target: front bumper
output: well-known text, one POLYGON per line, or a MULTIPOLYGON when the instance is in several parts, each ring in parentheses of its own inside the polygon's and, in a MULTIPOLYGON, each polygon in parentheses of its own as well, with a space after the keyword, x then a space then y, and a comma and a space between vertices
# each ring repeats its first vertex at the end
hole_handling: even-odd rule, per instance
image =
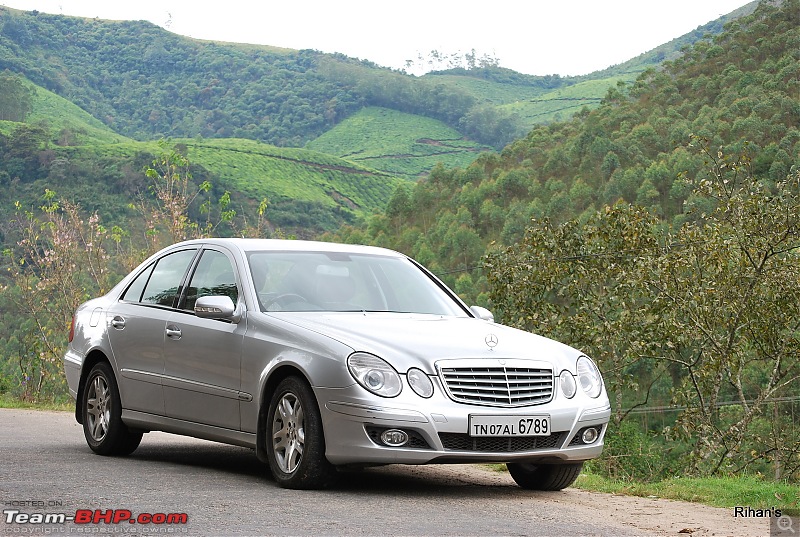
POLYGON ((596 458, 602 452, 604 435, 611 411, 605 391, 596 400, 579 393, 572 400, 556 394, 553 400, 544 404, 511 408, 492 407, 457 403, 448 398, 438 384, 431 399, 420 398, 406 386, 398 397, 389 399, 373 396, 357 385, 342 389, 314 388, 322 414, 326 445, 326 457, 335 465, 358 464, 417 464, 440 463, 508 462, 570 463, 596 458), (549 415, 552 433, 548 436, 524 437, 471 437, 468 433, 469 415, 515 416, 549 415), (410 442, 402 447, 390 447, 380 442, 380 433, 387 429, 400 429, 410 436, 410 442), (580 435, 586 427, 596 427, 600 433, 597 439, 588 445, 581 442, 580 435))

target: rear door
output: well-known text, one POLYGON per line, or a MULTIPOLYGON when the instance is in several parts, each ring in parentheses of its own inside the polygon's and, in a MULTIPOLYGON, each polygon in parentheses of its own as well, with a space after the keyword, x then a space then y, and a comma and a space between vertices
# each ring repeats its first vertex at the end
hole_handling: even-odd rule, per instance
POLYGON ((107 317, 109 340, 119 373, 118 381, 123 408, 159 415, 165 414, 162 380, 164 369, 163 347, 167 322, 174 311, 181 284, 191 263, 197 252, 196 247, 169 253, 144 269, 130 284, 117 303, 108 310, 107 317))

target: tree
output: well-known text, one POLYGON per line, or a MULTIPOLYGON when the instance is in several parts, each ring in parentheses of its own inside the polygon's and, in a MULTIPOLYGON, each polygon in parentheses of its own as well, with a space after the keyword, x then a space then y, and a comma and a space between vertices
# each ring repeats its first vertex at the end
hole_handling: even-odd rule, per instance
POLYGON ((664 432, 691 445, 690 457, 686 462, 691 472, 706 474, 772 467, 776 477, 800 478, 800 439, 790 414, 780 411, 780 401, 800 397, 800 170, 776 183, 754 177, 747 153, 734 157, 710 150, 706 141, 696 138, 693 143, 707 160, 708 174, 692 179, 695 197, 704 200, 705 211, 687 220, 675 233, 665 229, 648 210, 621 203, 604 209, 584 223, 574 219, 556 227, 545 221, 533 221, 520 243, 485 258, 492 299, 505 322, 526 330, 533 330, 580 347, 597 360, 608 384, 617 423, 626 417, 622 409, 649 402, 655 383, 671 382, 671 398, 659 404, 673 403, 683 409, 677 422, 664 432))
MULTIPOLYGON (((169 148, 167 141, 162 141, 160 154, 145 171, 145 175, 151 180, 150 188, 155 200, 139 199, 138 209, 147 222, 146 236, 151 243, 151 249, 192 238, 198 238, 212 234, 220 224, 231 222, 236 213, 230 206, 230 195, 226 191, 218 201, 218 222, 212 222, 213 207, 209 199, 199 203, 201 195, 209 193, 212 189, 212 184, 207 180, 198 185, 193 184, 190 162, 184 154, 186 148, 178 147, 169 148), (200 214, 206 216, 206 222, 202 225, 189 215, 195 204, 199 205, 200 214), (166 239, 166 244, 155 242, 159 238, 166 239), (162 231, 167 231, 165 238, 160 235, 162 231)), ((262 217, 267 205, 261 205, 259 210, 262 217)))
POLYGON ((19 123, 15 127, 12 133, 4 141, 2 154, 0 160, 0 169, 5 169, 11 178, 18 178, 25 182, 31 182, 38 179, 42 168, 39 156, 42 150, 46 148, 49 138, 49 131, 42 126, 19 123))
MULTIPOLYGON (((519 243, 486 258, 485 268, 490 286, 490 297, 505 323, 526 330, 538 332, 582 349, 597 361, 604 374, 615 409, 617 423, 623 419, 623 406, 626 392, 629 399, 640 391, 632 370, 639 362, 652 354, 654 335, 647 315, 641 314, 650 299, 650 293, 642 283, 646 275, 643 260, 657 252, 659 247, 655 217, 645 210, 628 204, 620 203, 596 213, 585 224, 574 220, 556 227, 546 220, 534 220, 519 243)), ((646 401, 648 391, 646 387, 641 390, 646 401)))
POLYGON ((21 77, 13 74, 10 71, 6 70, 0 73, 0 120, 19 122, 24 122, 32 108, 32 102, 35 91, 29 86, 22 81, 21 77))
MULTIPOLYGON (((94 296, 106 293, 118 278, 165 244, 191 237, 201 237, 213 232, 219 223, 231 221, 235 213, 230 209, 230 197, 227 192, 221 197, 217 210, 219 221, 213 225, 209 208, 204 225, 189 218, 189 210, 200 193, 211 190, 211 184, 204 184, 196 191, 190 182, 189 161, 173 149, 157 157, 146 173, 152 180, 153 200, 141 199, 139 207, 147 227, 145 241, 136 242, 119 226, 105 227, 97 213, 87 214, 77 203, 61 198, 49 189, 45 191, 44 202, 37 210, 24 208, 17 201, 15 218, 1 231, 11 246, 3 251, 4 269, 10 285, 0 287, 3 292, 3 306, 14 307, 26 330, 16 338, 22 395, 33 400, 65 396, 62 359, 73 313, 81 303, 94 296)), ((266 200, 260 206, 256 231, 263 231, 262 218, 267 205, 266 200)))
POLYGON ((61 359, 72 316, 78 305, 92 295, 103 293, 109 289, 113 273, 106 243, 121 236, 119 228, 109 230, 102 225, 96 213, 87 217, 76 204, 63 200, 58 200, 54 192, 47 190, 39 214, 24 209, 17 203, 17 210, 11 233, 17 237, 16 247, 5 250, 9 275, 14 283, 14 289, 8 289, 17 308, 29 328, 24 347, 26 352, 20 354, 19 365, 23 378, 24 395, 34 400, 44 397, 54 397, 62 393, 65 387, 61 359))
MULTIPOLYGON (((663 357, 681 368, 683 381, 676 389, 676 402, 686 406, 675 431, 694 442, 692 466, 701 472, 737 471, 768 460, 779 467, 782 461, 795 461, 785 469, 789 476, 800 468, 796 455, 800 450, 800 438, 793 436, 770 448, 752 445, 755 421, 766 415, 777 398, 798 395, 797 386, 800 379, 800 181, 800 171, 773 186, 752 176, 749 158, 745 155, 734 158, 710 150, 704 140, 695 140, 711 167, 707 177, 695 180, 695 191, 717 202, 715 211, 683 226, 653 266, 650 287, 655 291, 652 310, 663 338, 663 357)), ((784 428, 772 421, 778 431, 784 428)))

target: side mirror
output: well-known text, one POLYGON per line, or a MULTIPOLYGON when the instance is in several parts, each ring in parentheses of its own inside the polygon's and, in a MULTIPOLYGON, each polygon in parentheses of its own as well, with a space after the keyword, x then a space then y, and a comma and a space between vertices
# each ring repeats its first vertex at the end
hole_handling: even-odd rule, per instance
POLYGON ((236 308, 230 297, 226 296, 205 296, 197 299, 194 309, 196 316, 201 318, 226 320, 235 323, 239 322, 241 315, 236 313, 236 308))
POLYGON ((478 318, 490 322, 494 323, 494 317, 491 311, 485 308, 478 306, 471 306, 470 309, 473 314, 478 318))

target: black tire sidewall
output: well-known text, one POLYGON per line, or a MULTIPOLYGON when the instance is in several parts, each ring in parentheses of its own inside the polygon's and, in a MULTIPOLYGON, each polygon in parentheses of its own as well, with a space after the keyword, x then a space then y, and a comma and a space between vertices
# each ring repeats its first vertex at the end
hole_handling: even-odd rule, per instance
POLYGON ((304 380, 294 376, 290 376, 281 381, 271 397, 265 424, 265 439, 267 456, 270 469, 276 481, 281 487, 295 489, 314 489, 327 487, 333 480, 335 469, 326 458, 323 426, 317 402, 312 390, 304 380), (297 468, 292 473, 285 473, 279 468, 273 446, 272 429, 278 402, 287 394, 293 394, 302 406, 304 416, 303 425, 305 435, 303 455, 297 468))
POLYGON ((81 404, 81 409, 84 433, 88 446, 96 453, 102 455, 116 455, 129 454, 138 446, 142 433, 131 433, 121 419, 121 399, 117 383, 111 367, 107 362, 99 362, 93 367, 88 376, 82 393, 81 404), (110 415, 107 433, 101 441, 94 440, 89 429, 88 408, 88 398, 91 385, 97 377, 102 377, 109 388, 110 406, 110 415))
POLYGON ((514 480, 520 487, 528 490, 557 491, 569 486, 577 479, 583 467, 583 461, 578 463, 558 464, 512 463, 506 464, 509 472, 514 480))

